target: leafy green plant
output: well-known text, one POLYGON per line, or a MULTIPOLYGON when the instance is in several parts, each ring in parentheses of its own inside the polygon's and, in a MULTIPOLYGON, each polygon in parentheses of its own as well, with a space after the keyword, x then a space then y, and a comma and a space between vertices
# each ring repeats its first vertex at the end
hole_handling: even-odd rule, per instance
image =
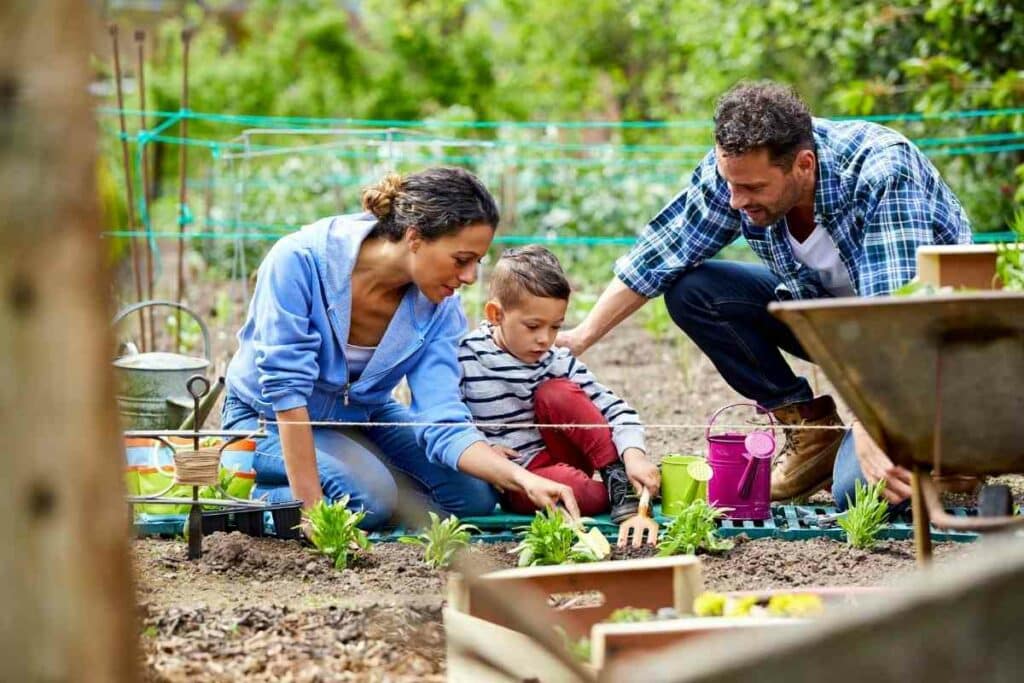
POLYGON ((404 536, 398 539, 401 543, 424 546, 424 558, 427 565, 433 568, 444 568, 449 566, 456 552, 468 546, 471 538, 471 533, 480 529, 472 525, 461 523, 457 517, 451 516, 442 521, 436 513, 429 511, 430 523, 418 536, 404 536))
POLYGON ((651 610, 643 608, 625 607, 614 610, 605 621, 612 623, 637 623, 650 621, 654 619, 655 615, 651 610))
POLYGON ((555 630, 561 638, 566 649, 576 661, 584 663, 591 662, 591 640, 584 635, 578 639, 572 639, 562 626, 554 626, 555 630))
POLYGON ((997 245, 996 273, 998 278, 1002 283, 1005 290, 1012 291, 1024 291, 1024 211, 1020 211, 1015 216, 1011 226, 1017 237, 1016 242, 997 245))
POLYGON ((583 530, 582 523, 575 528, 569 524, 564 515, 559 510, 550 509, 543 511, 538 511, 529 526, 521 527, 516 530, 525 532, 523 540, 512 552, 518 554, 518 565, 523 566, 554 565, 569 563, 597 561, 603 559, 602 550, 596 547, 589 534, 583 530))
POLYGON ((858 480, 855 484, 855 494, 852 503, 847 496, 849 507, 845 514, 836 521, 846 533, 848 544, 858 549, 870 549, 875 545, 878 534, 886 523, 888 509, 887 504, 882 496, 886 481, 881 480, 869 487, 858 480))
POLYGON ((726 510, 712 506, 702 499, 697 499, 683 509, 679 513, 666 527, 658 544, 658 556, 667 556, 696 553, 699 549, 708 552, 716 552, 728 550, 734 546, 732 542, 718 537, 716 521, 725 515, 726 510))
POLYGON ((354 511, 348 509, 349 495, 329 504, 322 500, 303 514, 308 527, 310 539, 319 553, 329 556, 333 561, 336 569, 346 569, 351 553, 368 550, 370 545, 367 534, 357 526, 366 514, 364 510, 354 511))

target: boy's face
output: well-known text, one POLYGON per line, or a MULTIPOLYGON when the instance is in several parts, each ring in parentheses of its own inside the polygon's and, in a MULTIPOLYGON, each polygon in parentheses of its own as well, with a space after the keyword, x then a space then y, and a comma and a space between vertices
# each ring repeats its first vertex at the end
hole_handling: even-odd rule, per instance
POLYGON ((551 347, 564 322, 568 301, 554 298, 540 297, 524 293, 520 301, 513 308, 504 308, 496 301, 490 300, 485 307, 486 318, 496 327, 496 341, 498 345, 524 363, 537 363, 551 347))

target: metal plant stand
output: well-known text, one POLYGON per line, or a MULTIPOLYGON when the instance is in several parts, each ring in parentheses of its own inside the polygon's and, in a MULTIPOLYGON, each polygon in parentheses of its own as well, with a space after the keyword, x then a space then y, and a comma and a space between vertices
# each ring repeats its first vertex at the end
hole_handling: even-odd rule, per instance
MULTIPOLYGON (((279 513, 286 511, 293 513, 282 518, 292 519, 296 525, 302 502, 296 501, 282 505, 270 505, 264 501, 238 498, 232 495, 219 480, 221 454, 228 445, 246 438, 262 438, 262 434, 235 430, 203 431, 200 424, 195 424, 193 430, 138 430, 125 432, 125 436, 153 438, 170 448, 174 454, 174 478, 164 489, 154 494, 142 496, 127 496, 129 507, 140 504, 190 505, 187 521, 189 559, 201 558, 203 533, 202 510, 203 506, 214 506, 240 512, 257 512, 260 529, 251 535, 262 535, 262 512, 270 510, 279 513), (181 450, 169 441, 169 437, 185 437, 193 439, 192 450, 181 450), (221 437, 226 440, 217 447, 200 448, 200 438, 221 437), (191 486, 191 497, 167 496, 177 486, 191 486), (222 497, 214 498, 198 496, 200 487, 210 487, 222 497)), ((210 389, 210 383, 202 375, 195 375, 187 380, 187 389, 194 402, 196 416, 200 414, 199 404, 210 389)))

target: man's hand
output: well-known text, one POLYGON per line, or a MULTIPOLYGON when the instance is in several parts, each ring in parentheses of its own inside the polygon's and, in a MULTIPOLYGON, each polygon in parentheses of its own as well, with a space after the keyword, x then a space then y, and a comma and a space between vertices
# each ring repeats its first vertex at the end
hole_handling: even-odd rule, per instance
POLYGON ((886 454, 882 451, 868 434, 859 421, 854 421, 852 425, 854 442, 856 454, 862 473, 870 486, 883 479, 886 483, 882 493, 884 498, 891 504, 898 504, 910 498, 912 492, 911 487, 911 473, 907 470, 894 464, 886 454))
POLYGON ((573 520, 580 519, 580 511, 572 489, 568 486, 550 480, 522 469, 518 478, 518 483, 522 491, 530 500, 536 506, 540 509, 553 508, 559 503, 563 505, 573 520))
POLYGON ((568 330, 563 330, 558 334, 554 343, 556 346, 568 348, 573 355, 578 357, 587 350, 588 345, 584 343, 583 335, 581 333, 579 327, 568 330))
POLYGON ((649 491, 652 496, 656 495, 660 488, 660 472, 657 466, 648 460, 645 453, 638 448, 627 448, 622 455, 623 462, 628 476, 638 494, 645 488, 649 491))

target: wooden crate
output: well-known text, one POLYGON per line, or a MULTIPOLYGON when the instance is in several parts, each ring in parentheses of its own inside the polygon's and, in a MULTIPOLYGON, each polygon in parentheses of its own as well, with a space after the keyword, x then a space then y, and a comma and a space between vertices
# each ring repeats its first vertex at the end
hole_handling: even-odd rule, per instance
MULTIPOLYGON (((485 574, 479 578, 506 595, 515 595, 518 604, 539 614, 544 613, 552 625, 560 626, 572 637, 588 636, 592 626, 608 617, 614 610, 624 607, 646 608, 653 611, 665 607, 674 607, 680 615, 692 613, 693 600, 702 590, 701 560, 693 556, 672 557, 509 569, 485 574), (547 605, 550 595, 598 591, 602 597, 601 605, 559 610, 547 605)), ((509 624, 457 576, 449 582, 449 605, 459 611, 505 627, 509 624)))
POLYGON ((601 672, 614 663, 617 667, 630 658, 643 656, 670 646, 680 644, 693 639, 711 635, 741 631, 749 631, 753 637, 766 630, 789 627, 809 623, 807 619, 756 617, 745 618, 708 617, 702 618, 676 619, 635 623, 601 623, 593 626, 591 638, 591 667, 601 672))
POLYGON ((969 244, 967 245, 935 245, 919 247, 917 251, 917 278, 921 283, 937 286, 947 286, 986 290, 1002 288, 995 276, 997 249, 994 244, 969 244))
MULTIPOLYGON (((482 575, 478 580, 486 584, 485 588, 475 589, 455 573, 449 580, 449 603, 444 615, 446 631, 448 660, 448 680, 454 683, 490 681, 508 682, 534 679, 546 682, 578 681, 581 677, 533 639, 513 629, 501 613, 484 599, 483 592, 489 588, 513 599, 518 611, 539 616, 546 627, 563 629, 571 637, 590 636, 592 627, 617 608, 632 607, 655 610, 670 606, 685 614, 692 612, 693 599, 702 591, 701 560, 692 556, 671 557, 503 570, 482 575), (562 610, 551 607, 548 602, 552 594, 600 591, 602 605, 562 610)), ((598 672, 591 667, 583 667, 594 675, 598 672)))
MULTIPOLYGON (((630 658, 642 656, 699 637, 738 631, 752 631, 752 635, 768 630, 808 623, 811 619, 756 616, 747 618, 716 617, 695 619, 681 619, 622 624, 600 623, 594 626, 591 633, 592 665, 596 670, 603 671, 613 665, 618 666, 630 658)), ((752 596, 765 600, 779 594, 808 593, 817 595, 823 600, 826 610, 839 608, 881 595, 893 594, 891 589, 876 587, 803 587, 793 588, 725 592, 728 597, 752 596)))

